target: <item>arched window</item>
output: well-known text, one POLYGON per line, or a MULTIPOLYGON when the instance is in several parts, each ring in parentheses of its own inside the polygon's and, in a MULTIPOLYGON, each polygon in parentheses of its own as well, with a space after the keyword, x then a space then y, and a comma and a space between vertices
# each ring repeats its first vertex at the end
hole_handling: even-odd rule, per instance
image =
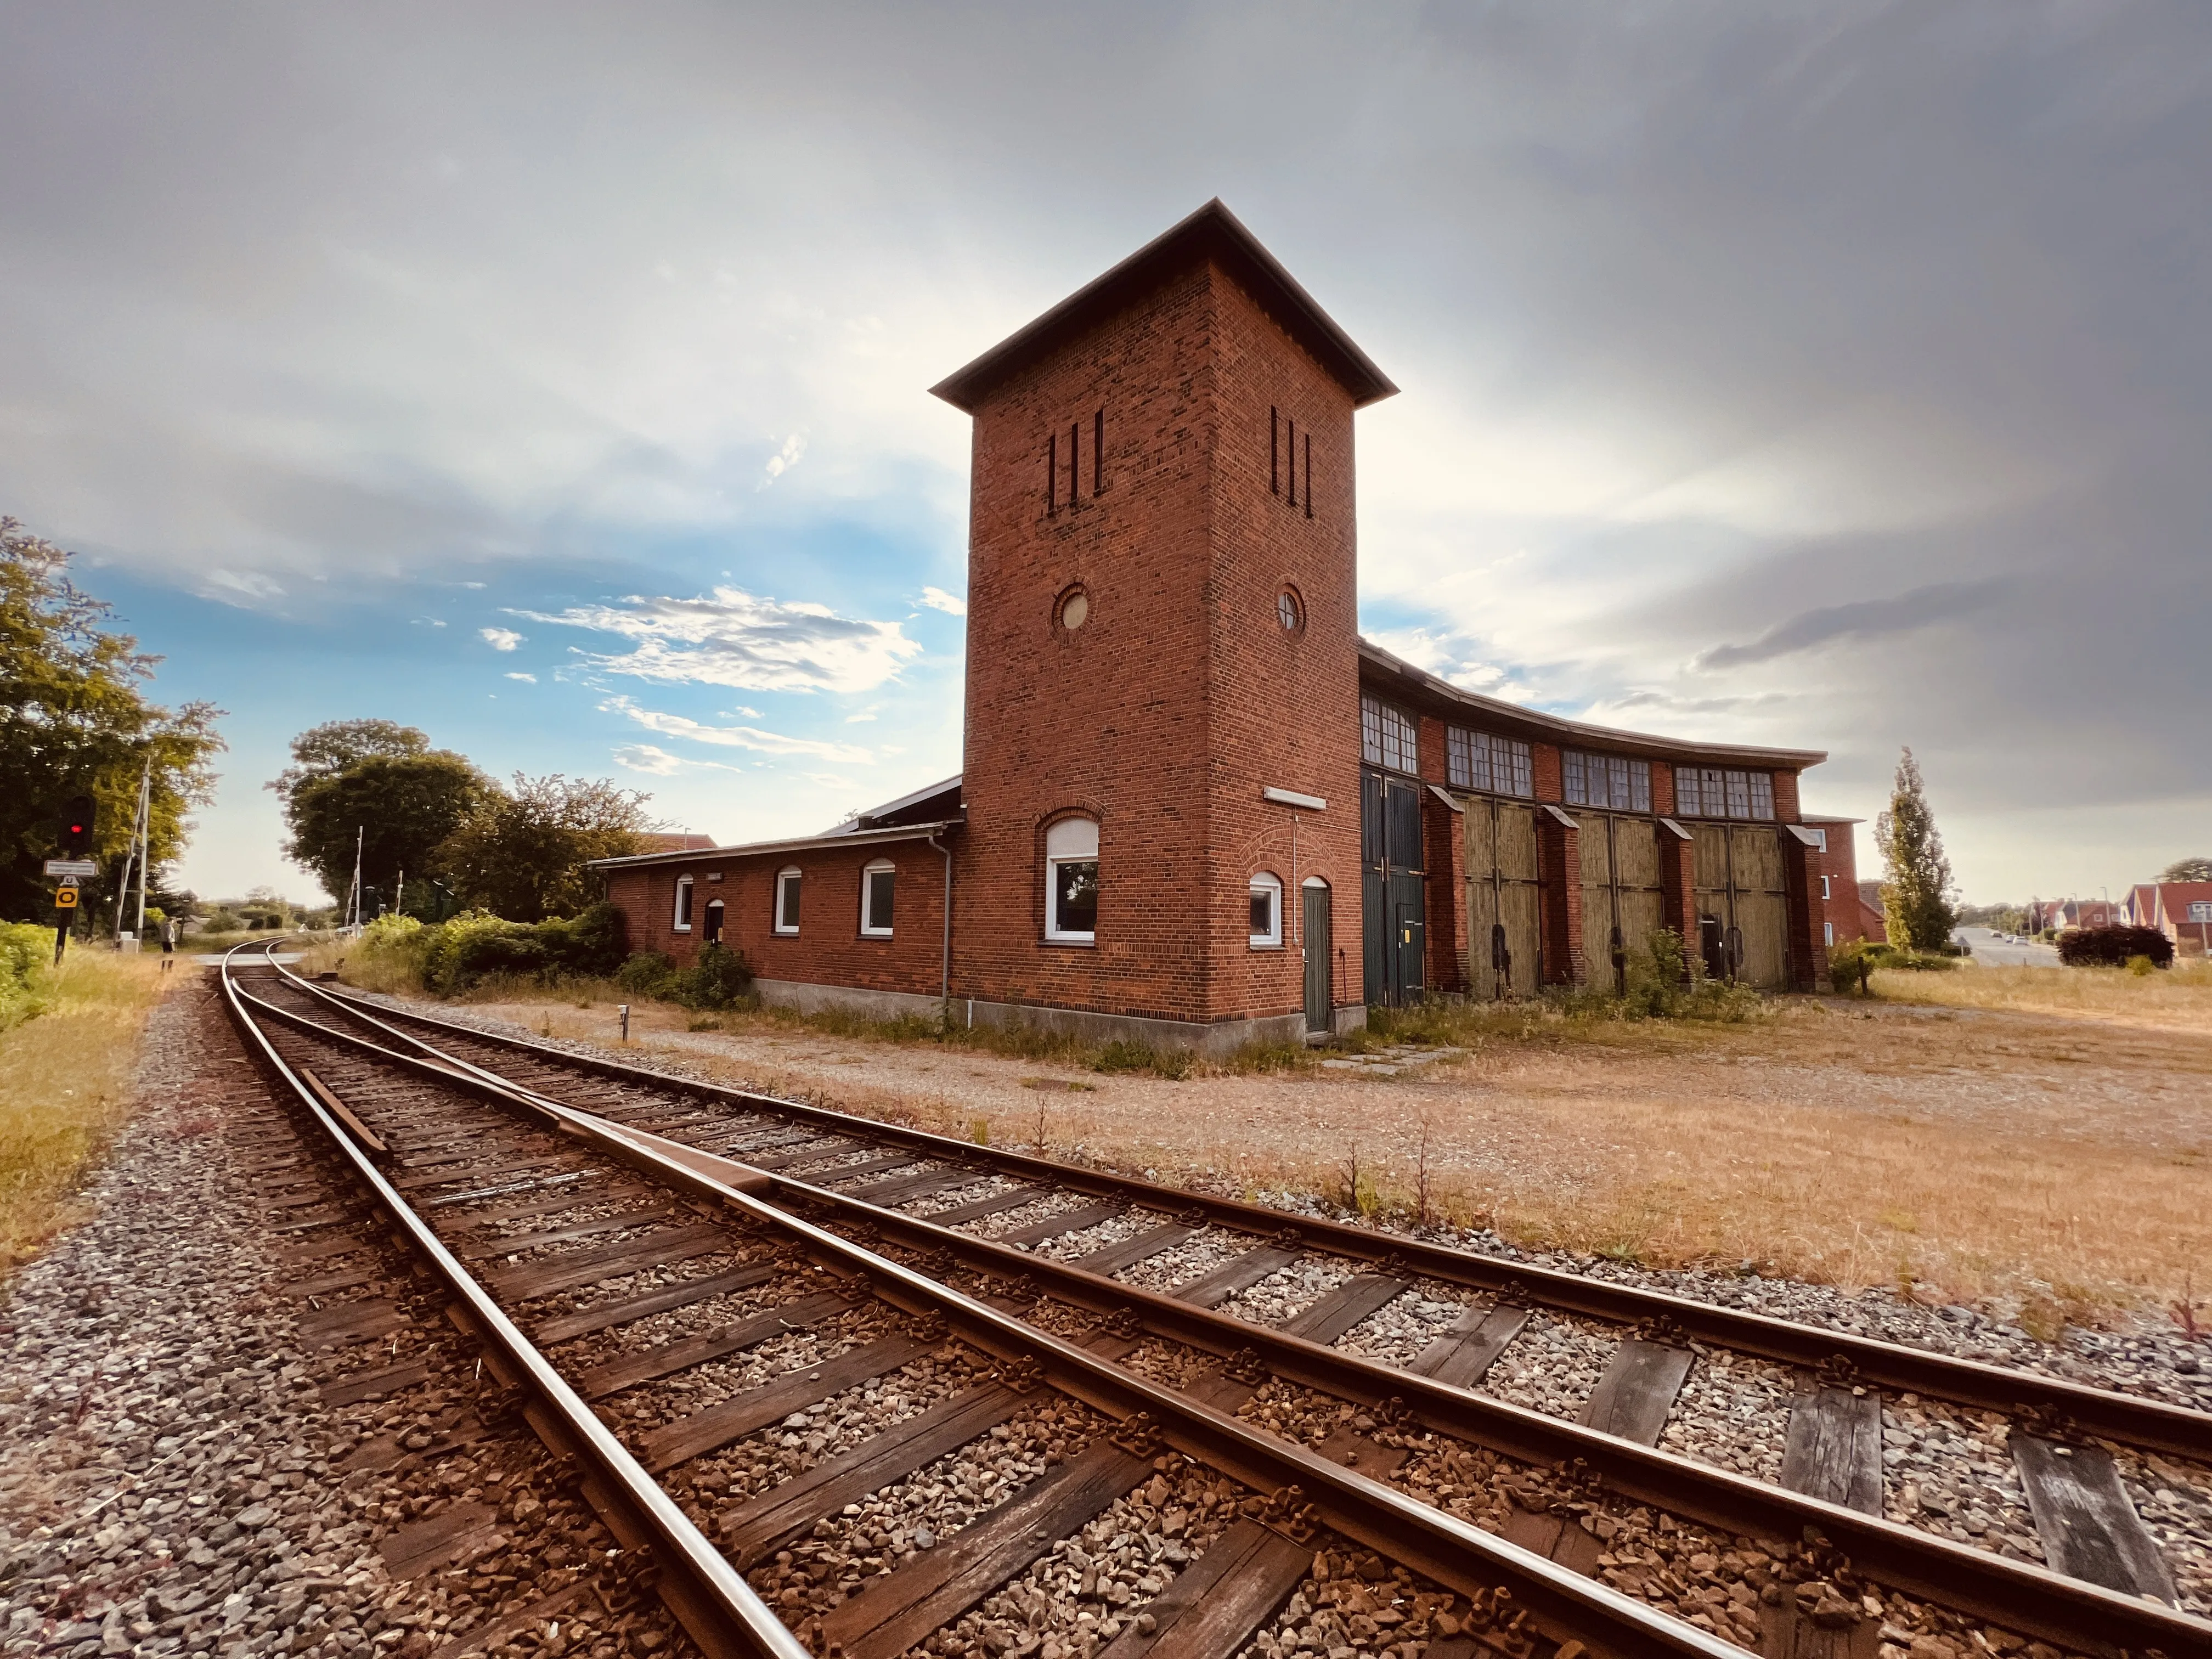
POLYGON ((1278 948, 1283 943, 1282 882, 1273 873, 1261 872, 1251 876, 1249 885, 1249 945, 1255 949, 1278 948))
POLYGON ((678 878, 675 886, 672 931, 682 933, 691 931, 692 924, 694 882, 689 875, 678 878))
POLYGON ((775 933, 785 935, 798 934, 799 927, 802 872, 796 866, 780 871, 775 880, 773 927, 775 933))
POLYGON ((725 913, 725 904, 723 899, 716 898, 708 902, 705 910, 703 939, 708 944, 720 943, 722 938, 725 913))
POLYGON ((1060 820, 1048 828, 1046 841, 1047 868, 1047 939, 1071 943, 1095 943, 1099 884, 1098 826, 1094 820, 1073 817, 1060 820))
POLYGON ((883 860, 870 864, 862 871, 860 901, 860 933, 868 937, 890 937, 893 933, 896 866, 890 860, 883 860))

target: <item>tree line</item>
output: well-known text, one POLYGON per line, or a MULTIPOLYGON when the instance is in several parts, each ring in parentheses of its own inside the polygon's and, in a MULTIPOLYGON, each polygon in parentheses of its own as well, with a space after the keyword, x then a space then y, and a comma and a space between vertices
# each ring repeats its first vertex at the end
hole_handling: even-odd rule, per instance
POLYGON ((282 800, 289 858, 313 874, 343 907, 353 886, 358 854, 366 918, 394 908, 433 921, 459 908, 480 909, 522 923, 575 915, 600 897, 599 879, 586 867, 591 860, 647 851, 656 825, 645 811, 650 797, 606 781, 516 773, 503 785, 454 750, 435 748, 423 731, 379 718, 326 722, 298 735, 290 744, 293 764, 267 785, 282 800))

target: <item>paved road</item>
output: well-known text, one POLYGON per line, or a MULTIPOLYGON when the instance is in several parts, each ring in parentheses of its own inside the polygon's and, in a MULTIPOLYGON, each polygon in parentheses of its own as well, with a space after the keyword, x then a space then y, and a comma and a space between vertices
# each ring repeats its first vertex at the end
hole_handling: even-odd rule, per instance
POLYGON ((2058 966, 2059 959, 2056 948, 2047 944, 2014 944, 2002 939, 1994 930, 1984 927, 1960 927, 1956 933, 1971 948, 1974 963, 1989 966, 2058 966))

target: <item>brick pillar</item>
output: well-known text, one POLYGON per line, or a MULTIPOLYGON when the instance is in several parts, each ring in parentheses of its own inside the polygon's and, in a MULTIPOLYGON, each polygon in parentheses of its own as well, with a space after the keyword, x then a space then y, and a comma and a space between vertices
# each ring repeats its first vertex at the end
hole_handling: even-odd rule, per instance
POLYGON ((1544 945, 1544 982, 1550 984, 1580 984, 1586 977, 1583 950, 1582 880, 1578 824, 1557 806, 1543 805, 1536 812, 1540 911, 1544 945))
POLYGON ((1812 841, 1812 832, 1785 823, 1779 839, 1784 858, 1789 936, 1788 960, 1790 989, 1808 993, 1820 988, 1826 981, 1827 957, 1821 926, 1823 909, 1817 895, 1822 855, 1812 841))
POLYGON ((1424 790, 1421 808, 1425 848, 1427 958, 1426 975, 1430 989, 1448 994, 1464 994, 1470 986, 1467 902, 1464 819, 1462 810, 1439 790, 1432 787, 1424 790))
POLYGON ((1695 892, 1695 842, 1687 830, 1668 817, 1658 825, 1658 851, 1662 890, 1662 924, 1678 933, 1685 944, 1684 975, 1688 976, 1690 955, 1699 949, 1695 892))

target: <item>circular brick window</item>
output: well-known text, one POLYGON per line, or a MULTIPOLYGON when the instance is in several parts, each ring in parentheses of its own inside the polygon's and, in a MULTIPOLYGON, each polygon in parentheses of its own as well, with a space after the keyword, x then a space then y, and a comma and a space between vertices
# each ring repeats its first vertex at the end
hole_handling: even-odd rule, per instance
POLYGON ((1277 607, 1278 620, 1285 630, 1294 634, 1302 629, 1304 619, 1302 599, 1294 587, 1286 586, 1279 593, 1277 607))
POLYGON ((1091 606, 1087 592, 1078 585, 1062 593, 1056 604, 1055 621, 1061 629, 1072 632, 1083 627, 1087 621, 1091 606))

